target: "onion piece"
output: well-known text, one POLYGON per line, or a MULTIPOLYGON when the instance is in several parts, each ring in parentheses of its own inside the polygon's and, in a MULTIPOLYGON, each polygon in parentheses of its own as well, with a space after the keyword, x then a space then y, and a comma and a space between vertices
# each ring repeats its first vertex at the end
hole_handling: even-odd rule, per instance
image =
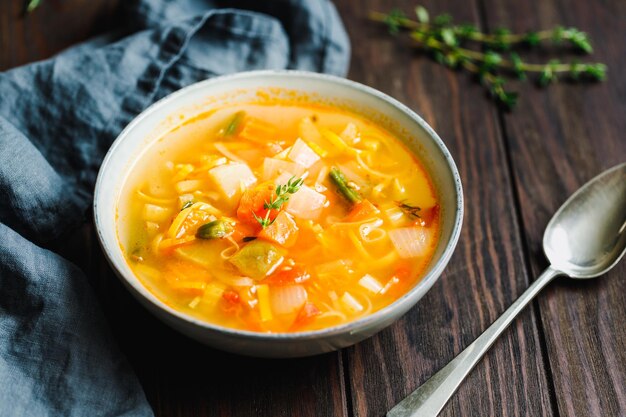
POLYGON ((264 181, 271 180, 284 173, 288 173, 291 174, 290 177, 293 176, 300 177, 304 173, 305 167, 294 162, 285 161, 280 159, 272 158, 265 158, 263 163, 262 172, 262 176, 264 181))
POLYGON ((288 285, 286 286, 272 286, 270 290, 270 296, 272 311, 277 315, 291 314, 296 312, 303 307, 308 297, 307 293, 304 287, 300 285, 288 285))
POLYGON ((376 278, 369 274, 365 274, 358 282, 364 288, 375 294, 379 293, 384 287, 376 278))
POLYGON ((350 122, 346 126, 339 136, 346 142, 354 145, 360 141, 360 135, 358 129, 355 124, 350 122))
POLYGON ((298 218, 305 219, 317 219, 321 213, 321 212, 326 201, 326 196, 317 192, 304 184, 296 193, 291 196, 286 206, 286 211, 298 218))
POLYGON ((290 152, 287 156, 287 158, 296 163, 307 168, 308 168, 320 160, 320 156, 300 138, 298 138, 293 145, 290 152))
POLYGON ((426 253, 426 249, 430 246, 432 239, 432 232, 430 229, 421 227, 407 227, 390 230, 388 234, 394 246, 401 258, 411 258, 421 256, 426 253))
POLYGON ((214 182, 221 193, 225 196, 228 203, 232 205, 237 203, 242 193, 242 188, 246 188, 254 184, 257 180, 247 164, 240 163, 230 163, 232 164, 221 165, 208 170, 208 174, 214 182))

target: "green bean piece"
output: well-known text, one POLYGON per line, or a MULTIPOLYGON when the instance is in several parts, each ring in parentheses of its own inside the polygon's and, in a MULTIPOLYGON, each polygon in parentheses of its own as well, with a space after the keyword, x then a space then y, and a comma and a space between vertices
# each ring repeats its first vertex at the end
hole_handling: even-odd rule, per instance
POLYGON ((347 181, 343 173, 336 167, 332 167, 329 174, 331 181, 336 185, 337 189, 342 196, 349 202, 353 204, 362 201, 362 198, 358 192, 349 186, 347 181))
POLYGON ((209 222, 203 225, 197 230, 196 237, 203 239, 210 239, 223 238, 229 236, 234 232, 234 228, 228 221, 222 220, 217 220, 209 222))
POLYGON ((238 133, 239 129, 244 118, 246 114, 244 111, 237 111, 232 118, 224 130, 223 133, 224 136, 232 136, 238 133))

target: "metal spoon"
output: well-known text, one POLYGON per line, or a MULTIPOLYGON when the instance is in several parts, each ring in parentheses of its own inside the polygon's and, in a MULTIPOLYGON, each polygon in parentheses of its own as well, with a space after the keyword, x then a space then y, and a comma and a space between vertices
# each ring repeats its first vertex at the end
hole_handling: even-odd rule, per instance
POLYGON ((559 275, 564 275, 578 279, 586 279, 598 277, 613 268, 626 252, 626 162, 604 172, 587 183, 572 195, 555 214, 546 228, 543 239, 544 252, 551 264, 531 286, 477 339, 447 365, 387 413, 387 417, 436 417, 465 378, 501 334, 524 307, 550 282, 559 275))

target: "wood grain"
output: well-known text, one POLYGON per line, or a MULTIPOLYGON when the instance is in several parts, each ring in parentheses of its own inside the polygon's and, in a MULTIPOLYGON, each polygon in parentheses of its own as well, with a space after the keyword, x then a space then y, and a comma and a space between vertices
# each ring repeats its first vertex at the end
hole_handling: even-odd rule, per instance
POLYGON ((119 0, 81 0, 43 0, 38 8, 29 14, 25 14, 25 0, 1 0, 0 5, 0 71, 30 62, 47 58, 73 44, 80 42, 105 30, 114 27, 118 22, 115 14, 119 0))
MULTIPOLYGON (((530 86, 521 88, 523 100, 515 113, 505 116, 506 138, 512 159, 516 190, 520 203, 523 227, 534 276, 541 272, 547 262, 541 252, 541 241, 544 228, 552 214, 573 191, 600 172, 626 160, 626 117, 626 80, 622 70, 626 65, 626 3, 618 0, 586 2, 547 0, 532 5, 526 2, 502 2, 486 0, 486 15, 490 26, 505 25, 521 31, 533 27, 550 27, 557 24, 577 27, 589 33, 594 41, 594 56, 578 58, 606 62, 610 70, 606 83, 571 86, 557 84, 544 91, 530 86)), ((561 280, 551 285, 539 299, 541 319, 544 328, 550 367, 560 416, 626 416, 626 279, 626 262, 621 262, 615 270, 597 280, 582 282, 561 280)))
MULTIPOLYGON (((380 416, 423 382, 470 343, 527 287, 528 277, 525 269, 506 156, 496 113, 478 86, 469 79, 442 68, 424 56, 410 50, 407 43, 390 37, 386 30, 374 26, 365 19, 368 10, 389 11, 389 2, 381 1, 343 1, 338 4, 353 43, 353 52, 351 78, 373 86, 397 98, 417 111, 435 128, 449 147, 459 167, 464 185, 466 214, 459 246, 442 278, 410 313, 390 328, 371 339, 345 351, 344 355, 355 416, 380 416)), ((547 378, 533 308, 526 310, 478 366, 444 410, 443 416, 552 416, 547 378)), ((451 10, 461 20, 478 22, 477 7, 452 1, 431 1, 424 4, 433 14, 451 10)), ((414 1, 395 2, 410 14, 414 1)))
MULTIPOLYGON (((119 283, 105 263, 89 223, 59 250, 84 268, 96 288, 120 346, 134 366, 157 416, 381 416, 470 343, 521 293, 546 264, 540 248, 542 231, 553 212, 576 188, 602 170, 626 160, 626 79, 620 72, 625 67, 626 5, 622 0, 582 1, 551 0, 527 2, 432 0, 424 3, 432 13, 450 12, 458 19, 494 27, 504 25, 520 30, 562 24, 581 27, 596 40, 594 58, 609 63, 609 82, 579 86, 557 85, 546 91, 521 84, 522 100, 516 112, 504 116, 493 109, 480 88, 466 76, 445 70, 365 18, 368 10, 386 11, 397 5, 411 13, 415 0, 335 0, 352 39, 353 57, 350 77, 394 96, 417 111, 440 133, 456 160, 464 182, 466 205, 464 229, 457 251, 441 279, 413 310, 389 329, 355 347, 336 353, 307 359, 278 361, 244 358, 208 349, 167 328, 142 309, 119 283)), ((626 416, 626 265, 623 261, 615 271, 595 282, 556 281, 540 297, 539 302, 524 312, 481 362, 444 411, 443 416, 626 416)), ((24 18, 22 0, 4 0, 0 5, 0 71, 46 57, 119 23, 115 1, 43 0, 41 8, 24 18)), ((545 50, 531 56, 545 59, 545 50)))

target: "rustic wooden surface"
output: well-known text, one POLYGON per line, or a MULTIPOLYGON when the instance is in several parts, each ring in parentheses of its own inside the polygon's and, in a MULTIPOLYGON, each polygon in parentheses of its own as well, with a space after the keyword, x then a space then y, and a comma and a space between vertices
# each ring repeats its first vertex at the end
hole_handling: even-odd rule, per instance
MULTIPOLYGON (((589 32, 595 42, 595 58, 609 65, 609 80, 603 84, 555 85, 544 91, 528 85, 516 86, 523 94, 516 112, 503 114, 485 99, 482 89, 467 76, 448 71, 389 36, 384 29, 366 21, 367 11, 399 7, 410 13, 414 0, 335 0, 353 43, 352 69, 348 77, 389 93, 421 114, 440 134, 453 154, 463 178, 467 212, 459 246, 442 278, 408 315, 373 338, 340 352, 300 360, 263 360, 244 358, 208 349, 166 328, 135 303, 112 275, 102 257, 90 224, 68 244, 92 277, 107 277, 94 280, 119 343, 137 372, 157 416, 381 416, 475 339, 528 285, 547 264, 541 250, 542 232, 554 210, 578 187, 603 170, 626 160, 626 79, 621 72, 626 66, 626 2, 620 0, 588 1, 548 0, 524 2, 433 0, 421 2, 433 13, 451 11, 455 18, 492 29, 501 25, 521 31, 561 24, 575 26, 589 32)), ((443 411, 443 416, 626 416, 626 263, 622 262, 614 271, 591 283, 559 280, 546 289, 499 340, 443 411)), ((47 57, 116 23, 114 1, 46 0, 39 10, 24 19, 21 0, 2 0, 0 7, 0 71, 47 57)))

